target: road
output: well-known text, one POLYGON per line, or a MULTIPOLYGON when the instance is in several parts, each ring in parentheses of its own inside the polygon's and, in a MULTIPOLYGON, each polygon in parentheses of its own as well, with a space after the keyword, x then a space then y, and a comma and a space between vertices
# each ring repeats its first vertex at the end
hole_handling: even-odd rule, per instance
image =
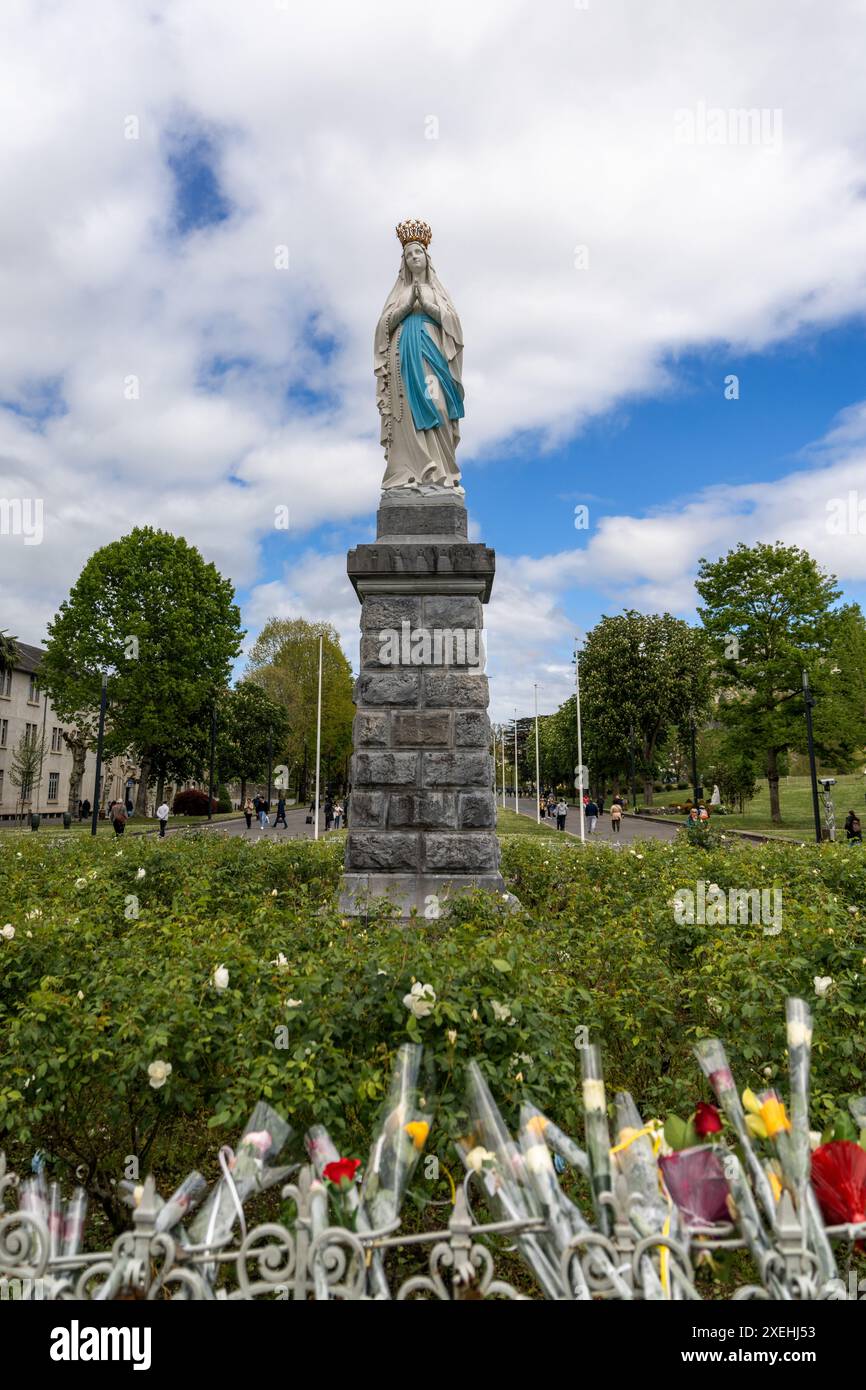
MULTIPOLYGON (((587 835, 587 840, 629 844, 637 840, 656 839, 671 841, 676 835, 678 826, 632 817, 627 813, 623 816, 620 832, 612 832, 608 808, 599 820, 593 835, 587 835)), ((580 816, 577 806, 570 806, 564 833, 580 838, 580 816)), ((520 798, 519 803, 520 813, 535 819, 536 807, 533 798, 520 798)), ((514 801, 512 796, 506 803, 508 809, 514 810, 514 801)), ((550 827, 555 831, 555 820, 550 827)))
MULTIPOLYGON (((677 826, 641 819, 635 819, 627 814, 623 817, 620 833, 616 834, 612 831, 609 813, 607 809, 600 819, 592 836, 587 835, 587 840, 616 844, 621 843, 630 844, 636 840, 657 839, 669 841, 675 839, 677 826)), ((255 818, 248 832, 244 818, 217 823, 208 829, 213 833, 256 839, 263 837, 278 838, 313 838, 313 826, 306 824, 307 807, 289 807, 286 814, 287 828, 271 826, 261 830, 255 818)), ((579 838, 579 814, 576 807, 570 806, 565 833, 571 837, 579 838)), ((521 798, 519 804, 520 814, 535 818, 535 804, 531 798, 521 798)), ((169 820, 169 833, 184 829, 183 818, 169 820)), ((325 835, 323 815, 320 811, 320 838, 325 835)), ((508 798, 507 809, 514 810, 513 798, 508 798)), ((545 820, 541 823, 555 831, 555 823, 551 824, 545 820)))

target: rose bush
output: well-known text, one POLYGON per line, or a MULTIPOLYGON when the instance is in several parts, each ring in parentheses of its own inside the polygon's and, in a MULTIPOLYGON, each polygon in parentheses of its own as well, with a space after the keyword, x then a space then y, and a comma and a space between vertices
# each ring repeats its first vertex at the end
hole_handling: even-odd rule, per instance
POLYGON ((114 1183, 129 1172, 130 1157, 167 1191, 193 1166, 214 1177, 216 1147, 232 1137, 261 1096, 287 1116, 299 1138, 312 1120, 327 1125, 342 1154, 365 1154, 396 1048, 408 1038, 427 1045, 436 1118, 425 1150, 453 1169, 452 1136, 464 1131, 464 1067, 477 1057, 510 1123, 525 1091, 572 1133, 581 1134, 578 1044, 588 1036, 602 1042, 608 1093, 629 1088, 645 1115, 693 1112, 698 1099, 711 1099, 690 1051, 696 1038, 717 1032, 724 1040, 740 1087, 784 1086, 784 997, 799 992, 815 1010, 813 1125, 820 1129, 851 1094, 866 1092, 866 872, 862 852, 839 845, 694 848, 653 842, 626 851, 523 836, 503 837, 503 870, 520 908, 479 892, 461 898, 447 917, 407 928, 392 923, 385 907, 365 921, 342 919, 336 907, 344 847, 340 841, 257 843, 203 833, 162 842, 147 836, 124 843, 5 837, 0 850, 0 918, 14 930, 0 936, 0 1143, 20 1172, 40 1148, 54 1176, 68 1180, 77 1169, 93 1197, 118 1221, 114 1183), (674 894, 701 879, 725 889, 774 887, 782 891, 782 930, 769 935, 762 924, 680 925, 673 911, 674 894))

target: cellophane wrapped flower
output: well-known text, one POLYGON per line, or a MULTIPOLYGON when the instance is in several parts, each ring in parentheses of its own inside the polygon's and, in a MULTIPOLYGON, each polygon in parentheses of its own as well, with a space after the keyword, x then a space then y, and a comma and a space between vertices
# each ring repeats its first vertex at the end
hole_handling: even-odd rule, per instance
MULTIPOLYGON (((226 1147, 220 1153, 228 1172, 216 1185, 190 1227, 189 1233, 192 1244, 210 1244, 222 1242, 229 1234, 239 1214, 238 1209, 251 1196, 267 1189, 287 1176, 292 1168, 272 1166, 272 1162, 281 1152, 292 1133, 291 1127, 267 1102, 259 1101, 253 1110, 234 1153, 226 1147)), ((208 1266, 209 1275, 213 1276, 213 1267, 208 1266)))
POLYGON ((610 1157, 610 1139, 606 1107, 606 1099, 600 1047, 596 1044, 588 1044, 580 1049, 583 1084, 582 1088, 585 1119, 586 1140, 591 1169, 591 1181, 598 1225, 602 1232, 609 1235, 612 1231, 613 1221, 611 1207, 603 1198, 612 1191, 612 1175, 610 1157))
MULTIPOLYGON (((467 1171, 477 1173, 495 1220, 528 1220, 544 1216, 543 1208, 527 1172, 521 1150, 509 1134, 478 1065, 474 1060, 467 1070, 467 1104, 471 1130, 458 1141, 457 1146, 467 1171)), ((561 1297, 561 1279, 555 1261, 541 1238, 531 1233, 518 1233, 515 1237, 517 1245, 548 1297, 561 1297)))
POLYGON ((684 1149, 660 1158, 659 1163, 666 1186, 673 1200, 690 1225, 696 1228, 730 1220, 727 1203, 728 1185, 723 1166, 716 1148, 709 1145, 700 1145, 689 1149, 684 1149))
POLYGON ((699 1040, 695 1047, 695 1054, 704 1073, 711 1085, 724 1114, 733 1127, 744 1154, 754 1188, 766 1216, 771 1224, 775 1224, 775 1199, 765 1172, 752 1145, 743 1107, 728 1061, 723 1043, 715 1037, 699 1040))
POLYGON ((361 1210, 371 1229, 382 1229, 397 1219, 409 1184, 429 1133, 432 1115, 426 1107, 430 1097, 425 1094, 423 1102, 419 1099, 419 1075, 423 1051, 420 1045, 408 1044, 399 1049, 392 1072, 388 1093, 367 1163, 360 1195, 361 1210))

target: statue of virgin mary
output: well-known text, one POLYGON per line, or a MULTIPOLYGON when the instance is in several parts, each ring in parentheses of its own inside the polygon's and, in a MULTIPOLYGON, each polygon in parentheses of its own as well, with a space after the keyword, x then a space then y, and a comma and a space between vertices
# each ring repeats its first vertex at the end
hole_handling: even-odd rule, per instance
POLYGON ((381 313, 375 333, 374 356, 378 407, 381 418, 381 438, 387 461, 383 490, 401 487, 446 489, 463 495, 455 452, 459 439, 459 421, 463 416, 462 358, 463 341, 460 321, 449 296, 436 274, 427 250, 432 234, 427 223, 411 220, 399 224, 396 230, 403 249, 398 276, 381 313))

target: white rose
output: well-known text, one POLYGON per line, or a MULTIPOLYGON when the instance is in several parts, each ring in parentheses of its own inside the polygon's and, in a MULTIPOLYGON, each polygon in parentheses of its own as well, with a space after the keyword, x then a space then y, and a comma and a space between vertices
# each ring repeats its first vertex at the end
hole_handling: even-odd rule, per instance
POLYGON ((602 1111, 606 1108, 604 1081, 586 1077, 583 1081, 583 1098, 585 1110, 602 1111))
POLYGON ((789 1048, 806 1045, 810 1045, 812 1040, 812 1029, 800 1020, 791 1020, 787 1026, 787 1040, 789 1048))
POLYGON ((491 1004, 496 1020, 502 1022, 507 1022, 511 1017, 511 1012, 510 1007, 491 999, 491 1004))
POLYGON ((427 1017, 433 1010, 436 1000, 436 995, 433 986, 416 981, 410 992, 403 997, 404 1006, 417 1018, 427 1017))
POLYGON ((143 867, 139 867, 136 874, 136 879, 141 880, 146 877, 146 871, 143 867))
POLYGON ((211 978, 211 982, 216 990, 222 991, 228 987, 230 975, 228 970, 222 963, 213 970, 211 978))
POLYGON ((4 937, 5 939, 10 940, 14 938, 16 930, 14 926, 10 923, 6 923, 0 931, 0 936, 4 937))
POLYGON ((292 999, 290 998, 285 1001, 285 1008, 292 1009, 302 1006, 303 1001, 299 999, 292 999))
POLYGON ((279 952, 277 957, 269 963, 282 971, 289 969, 289 963, 287 958, 283 952, 279 952))
POLYGON ((466 1166, 472 1171, 476 1172, 480 1172, 485 1163, 491 1163, 495 1161, 495 1155, 481 1146, 475 1146, 465 1157, 466 1166))
POLYGON ((834 983, 831 976, 821 977, 815 976, 813 980, 816 996, 820 998, 826 997, 834 983))
POLYGON ((86 888, 88 886, 88 882, 87 878, 83 877, 79 877, 75 882, 75 888, 78 889, 86 888))
POLYGON ((457 1039, 457 1029, 450 1029, 446 1031, 446 1036, 451 1046, 455 1046, 457 1039))
POLYGON ((546 1144, 535 1144, 526 1151, 525 1158, 526 1167, 532 1173, 538 1175, 544 1174, 552 1169, 552 1163, 546 1144))
POLYGON ((162 1087, 172 1071, 172 1064, 163 1060, 157 1059, 149 1064, 147 1069, 150 1080, 149 1083, 152 1088, 157 1089, 162 1087))

